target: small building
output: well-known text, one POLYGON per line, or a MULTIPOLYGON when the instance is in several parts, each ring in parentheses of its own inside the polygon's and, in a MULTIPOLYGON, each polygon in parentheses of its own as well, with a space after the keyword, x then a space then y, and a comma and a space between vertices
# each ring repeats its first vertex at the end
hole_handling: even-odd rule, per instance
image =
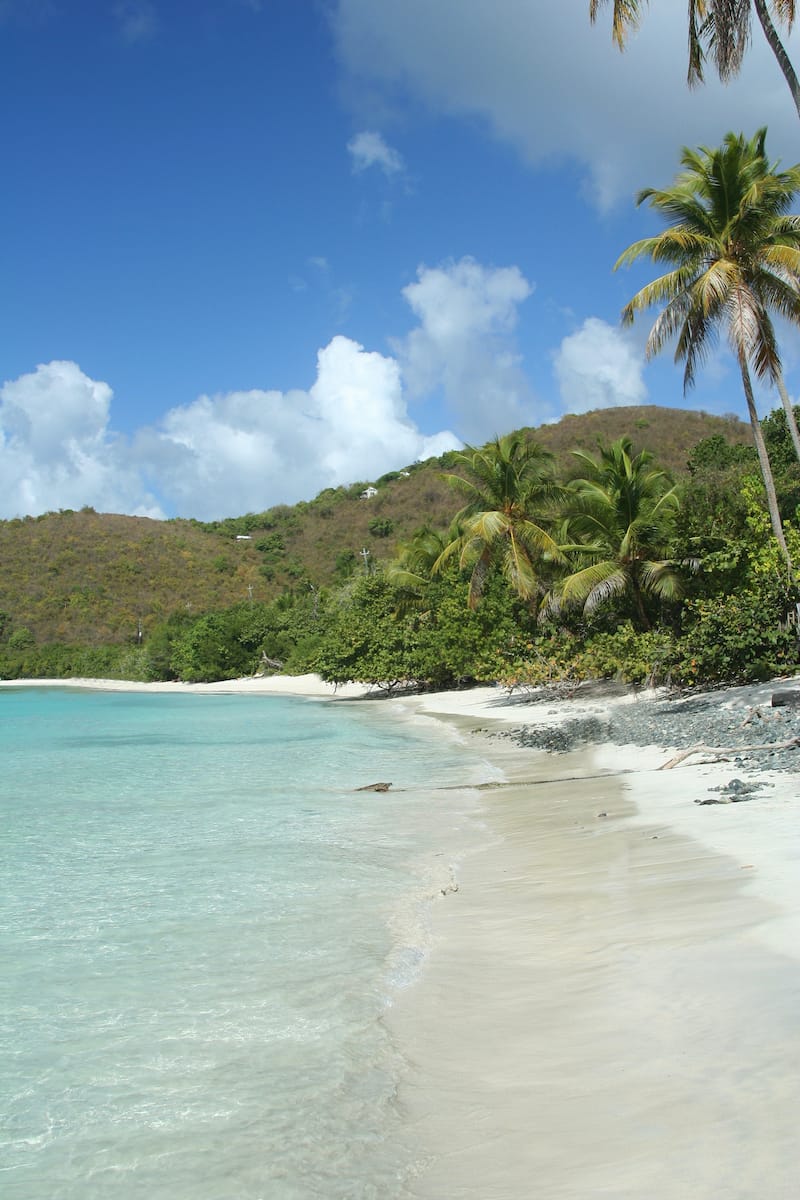
POLYGON ((370 484, 360 495, 359 499, 370 499, 378 494, 378 489, 371 485, 370 484))

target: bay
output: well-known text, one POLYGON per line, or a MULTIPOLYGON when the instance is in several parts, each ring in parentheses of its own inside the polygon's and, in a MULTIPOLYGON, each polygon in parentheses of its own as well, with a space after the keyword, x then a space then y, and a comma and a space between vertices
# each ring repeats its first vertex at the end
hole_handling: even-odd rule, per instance
POLYGON ((4 967, 0 981, 0 1191, 9 1200, 181 1199, 310 1200, 314 1197, 403 1197, 417 1166, 394 1096, 405 1065, 381 1018, 399 988, 412 986, 426 955, 428 911, 457 862, 481 838, 474 793, 452 785, 479 781, 488 769, 475 753, 434 727, 399 719, 393 705, 308 702, 297 698, 86 691, 20 687, 0 692, 2 947, 4 967), (354 790, 379 779, 393 782, 388 794, 354 790))

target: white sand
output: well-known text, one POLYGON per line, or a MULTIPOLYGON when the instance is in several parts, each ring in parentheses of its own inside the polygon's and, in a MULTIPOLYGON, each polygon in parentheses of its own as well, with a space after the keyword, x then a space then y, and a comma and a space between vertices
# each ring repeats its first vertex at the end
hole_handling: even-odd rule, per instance
POLYGON ((217 694, 236 694, 293 695, 319 699, 361 699, 371 695, 371 689, 365 685, 352 683, 337 685, 326 683, 317 675, 310 674, 302 676, 258 676, 207 683, 159 682, 148 683, 110 679, 75 678, 63 679, 0 680, 0 688, 39 687, 77 688, 107 691, 129 691, 145 693, 179 693, 200 695, 217 694))
MULTIPOLYGON (((551 1200, 753 1200, 796 1197, 800 970, 800 835, 797 828, 797 776, 761 774, 776 786, 745 803, 702 807, 693 801, 734 774, 728 763, 657 770, 670 756, 670 748, 606 747, 598 753, 551 755, 502 742, 486 752, 520 785, 487 794, 486 819, 505 839, 461 864, 458 892, 443 898, 434 911, 435 948, 422 981, 389 1014, 389 1024, 410 1061, 400 1098, 413 1138, 429 1150, 413 1194, 421 1200, 519 1200, 528 1196, 551 1200)), ((456 714, 460 723, 525 722, 524 707, 490 689, 416 701, 421 711, 456 714)), ((557 723, 579 711, 572 703, 535 707, 527 717, 557 723)), ((580 703, 581 714, 601 713, 610 700, 580 703)))
MULTIPOLYGON (((433 948, 419 983, 401 994, 386 1019, 408 1064, 398 1096, 411 1157, 423 1152, 413 1194, 419 1200, 791 1200, 798 1194, 797 1115, 800 1110, 800 838, 798 774, 760 773, 771 786, 744 803, 704 806, 693 802, 737 773, 727 762, 659 769, 671 756, 671 747, 604 747, 598 751, 553 755, 483 738, 482 750, 513 785, 485 792, 486 849, 459 864, 458 888, 433 906, 433 948)), ((646 699, 559 702, 530 708, 495 688, 389 701, 409 719, 447 719, 465 731, 498 723, 552 722, 606 711, 609 703, 647 703, 646 699)), ((277 693, 358 700, 368 692, 356 684, 335 691, 314 678, 272 678, 207 685, 131 685, 145 691, 277 693)), ((720 702, 764 703, 773 685, 722 694, 720 702)), ((129 687, 112 681, 70 681, 69 686, 129 687)))
MULTIPOLYGON (((604 746, 591 751, 595 771, 618 776, 625 795, 636 807, 627 820, 658 835, 664 829, 698 840, 705 848, 731 858, 747 875, 748 890, 774 905, 775 917, 759 928, 759 935, 783 953, 800 956, 800 751, 796 750, 798 770, 796 774, 763 769, 746 775, 744 780, 765 785, 752 800, 741 803, 706 806, 694 802, 708 797, 710 789, 729 782, 738 773, 731 763, 698 756, 665 771, 664 766, 676 753, 674 746, 604 746)), ((493 723, 520 726, 527 722, 555 726, 580 716, 605 717, 612 706, 648 704, 654 693, 527 704, 524 696, 511 695, 500 689, 488 687, 461 692, 440 693, 410 701, 420 712, 474 721, 474 727, 489 729, 493 723)), ((717 703, 740 708, 743 716, 755 706, 768 713, 772 691, 800 687, 800 677, 779 682, 728 689, 712 694, 717 703)), ((561 773, 560 756, 547 756, 553 774, 561 773)), ((760 741, 758 723, 753 725, 753 742, 760 741)), ((517 753, 538 759, 540 755, 517 748, 517 753)))

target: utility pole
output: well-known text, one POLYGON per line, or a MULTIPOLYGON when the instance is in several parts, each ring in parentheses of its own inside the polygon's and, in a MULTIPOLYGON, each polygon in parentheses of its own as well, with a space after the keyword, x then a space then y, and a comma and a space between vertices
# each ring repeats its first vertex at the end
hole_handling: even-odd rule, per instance
POLYGON ((369 566, 368 561, 370 552, 367 548, 363 548, 359 553, 363 560, 364 566, 365 574, 369 574, 369 566))

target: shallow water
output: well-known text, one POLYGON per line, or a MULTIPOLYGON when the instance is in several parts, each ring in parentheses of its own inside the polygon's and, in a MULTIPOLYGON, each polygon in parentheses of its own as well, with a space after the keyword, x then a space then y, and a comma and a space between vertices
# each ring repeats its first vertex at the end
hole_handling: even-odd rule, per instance
POLYGON ((475 794, 451 789, 454 780, 477 781, 487 770, 476 753, 431 727, 398 720, 389 706, 318 703, 273 697, 158 695, 21 688, 0 692, 2 936, 3 970, 0 980, 0 1191, 7 1200, 119 1200, 401 1197, 415 1165, 393 1096, 404 1065, 380 1018, 396 992, 414 980, 425 954, 428 909, 458 855, 478 843, 475 794), (394 782, 388 795, 353 790, 380 779, 394 782))

